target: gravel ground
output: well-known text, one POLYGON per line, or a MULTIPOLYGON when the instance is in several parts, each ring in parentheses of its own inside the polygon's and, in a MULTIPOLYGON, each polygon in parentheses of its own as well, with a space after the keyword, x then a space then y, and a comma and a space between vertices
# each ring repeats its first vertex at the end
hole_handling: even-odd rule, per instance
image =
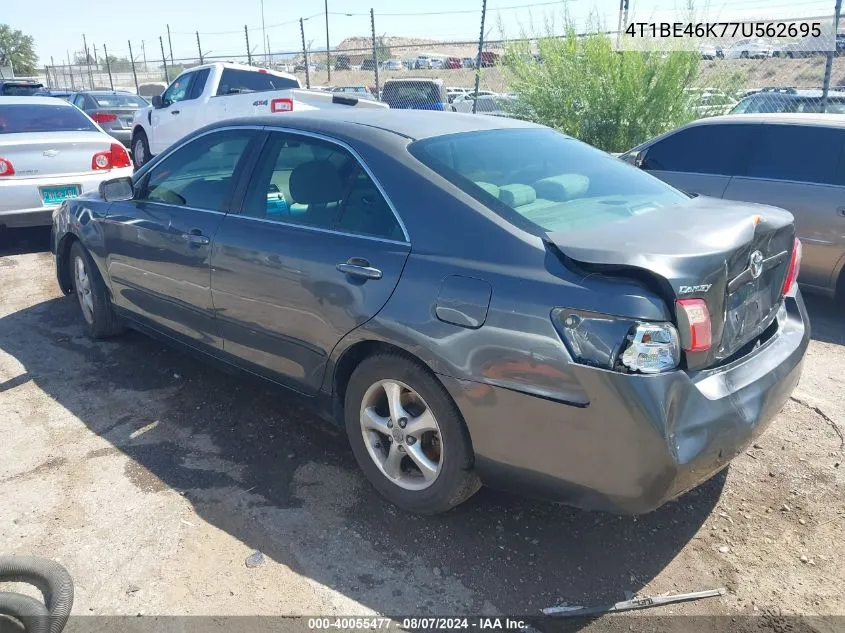
POLYGON ((484 489, 461 508, 435 519, 409 516, 382 501, 361 477, 343 439, 279 390, 249 377, 227 374, 135 332, 109 342, 92 342, 83 335, 76 300, 59 293, 44 231, 0 235, 0 466, 0 553, 37 554, 61 561, 77 582, 74 614, 366 614, 532 613, 561 602, 580 604, 621 600, 628 592, 649 595, 728 587, 725 597, 651 610, 655 614, 765 615, 774 630, 782 614, 845 615, 843 551, 845 532, 845 468, 843 458, 845 331, 841 312, 829 300, 808 299, 814 335, 799 388, 764 436, 723 474, 656 512, 636 518, 590 513, 484 489), (244 560, 256 549, 264 553, 264 564, 248 569, 244 560))

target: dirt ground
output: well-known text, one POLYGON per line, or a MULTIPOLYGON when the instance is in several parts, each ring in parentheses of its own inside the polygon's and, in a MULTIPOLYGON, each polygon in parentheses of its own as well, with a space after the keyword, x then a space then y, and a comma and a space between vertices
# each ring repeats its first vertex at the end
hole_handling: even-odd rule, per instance
POLYGON ((845 423, 845 319, 831 301, 809 298, 813 337, 799 388, 763 437, 722 475, 656 512, 635 518, 581 511, 484 489, 459 509, 434 519, 410 516, 384 503, 361 477, 344 440, 283 393, 253 378, 224 373, 135 332, 105 343, 85 338, 76 299, 59 294, 45 231, 6 234, 0 254, 0 554, 37 554, 58 560, 69 569, 76 582, 75 614, 169 615, 529 613, 560 603, 583 604, 624 599, 626 592, 653 595, 727 587, 725 597, 651 610, 653 614, 765 615, 776 631, 778 614, 845 615, 845 471, 842 434, 845 423), (255 549, 263 552, 265 564, 249 569, 244 562, 255 549))

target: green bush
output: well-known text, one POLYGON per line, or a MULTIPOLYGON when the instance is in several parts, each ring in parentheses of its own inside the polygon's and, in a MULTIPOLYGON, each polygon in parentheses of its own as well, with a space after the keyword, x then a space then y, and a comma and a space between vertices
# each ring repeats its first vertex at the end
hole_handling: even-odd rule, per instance
POLYGON ((545 36, 535 40, 535 46, 527 39, 508 43, 503 61, 509 88, 518 98, 513 110, 514 115, 552 127, 609 152, 622 152, 652 137, 696 118, 693 99, 689 90, 697 76, 701 57, 696 52, 678 51, 667 53, 628 51, 614 51, 611 39, 602 33, 578 37, 571 27, 564 36, 545 36))

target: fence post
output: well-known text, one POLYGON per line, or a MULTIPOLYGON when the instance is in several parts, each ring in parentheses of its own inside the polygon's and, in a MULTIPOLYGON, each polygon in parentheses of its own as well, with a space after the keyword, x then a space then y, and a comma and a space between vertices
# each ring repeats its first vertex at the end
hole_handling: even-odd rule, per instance
POLYGON ((130 55, 130 59, 134 81, 136 89, 136 93, 140 96, 139 87, 136 70, 134 56, 132 51, 131 40, 128 40, 128 43, 130 55))
POLYGON ((834 40, 833 45, 833 51, 828 51, 825 66, 825 71, 823 83, 823 90, 821 108, 821 112, 826 112, 829 90, 831 79, 833 59, 837 51, 837 44, 836 40, 839 29, 839 23, 841 11, 842 0, 836 0, 835 8, 833 36, 834 40))
POLYGON ((248 64, 252 66, 252 61, 250 47, 248 31, 247 25, 245 23, 244 28, 246 47, 248 60, 248 64))
POLYGON ((482 59, 484 40, 485 21, 486 17, 486 0, 482 0, 482 9, 480 30, 478 52, 476 62, 476 72, 472 113, 476 115, 477 102, 480 85, 482 59))
POLYGON ((169 83, 169 76, 163 44, 163 38, 160 36, 159 38, 163 64, 166 83, 170 84, 169 83))
MULTIPOLYGON (((86 64, 88 72, 90 84, 93 91, 94 85, 93 75, 90 62, 90 54, 87 45, 86 37, 84 33, 83 36, 84 52, 86 59, 86 64)), ((83 82, 83 89, 84 87, 84 80, 83 82)))
POLYGON ((73 67, 71 63, 71 58, 69 54, 69 51, 66 51, 67 55, 68 63, 68 67, 70 75, 70 78, 71 90, 75 90, 74 80, 73 75, 73 67))
POLYGON ((306 47, 304 29, 304 23, 303 18, 300 18, 301 36, 304 61, 306 76, 306 88, 310 88, 310 79, 309 64, 308 53, 306 47))
POLYGON ((114 86, 112 74, 110 66, 110 62, 107 50, 106 44, 104 42, 103 47, 104 55, 106 63, 107 70, 109 78, 111 90, 114 90, 114 86))
POLYGON ((325 8, 326 39, 326 54, 327 76, 327 84, 331 86, 331 63, 330 46, 329 29, 328 6, 328 0, 325 0, 324 4, 325 8))
POLYGON ((171 62, 171 66, 175 65, 174 64, 174 60, 173 56, 172 47, 171 34, 169 24, 166 25, 167 31, 168 43, 171 62))
POLYGON ((59 88, 58 76, 56 72, 56 69, 54 60, 53 56, 50 57, 51 61, 51 66, 53 70, 54 80, 55 80, 56 88, 59 88))
POLYGON ((378 57, 376 43, 376 35, 374 19, 374 9, 370 8, 372 44, 374 69, 376 98, 379 99, 379 82, 378 61, 378 57))
POLYGON ((196 36, 198 51, 199 56, 200 64, 203 64, 203 55, 201 47, 199 32, 197 30, 196 32, 196 36))

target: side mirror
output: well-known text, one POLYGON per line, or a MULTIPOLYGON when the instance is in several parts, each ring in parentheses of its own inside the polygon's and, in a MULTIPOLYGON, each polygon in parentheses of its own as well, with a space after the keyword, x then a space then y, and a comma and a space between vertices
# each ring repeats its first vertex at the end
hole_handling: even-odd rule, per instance
POLYGON ((161 95, 156 95, 151 98, 151 103, 154 108, 159 109, 163 107, 163 101, 161 95))
POLYGON ((102 199, 107 202, 130 201, 134 196, 133 184, 131 178, 127 177, 121 177, 101 182, 99 186, 99 193, 102 199))

